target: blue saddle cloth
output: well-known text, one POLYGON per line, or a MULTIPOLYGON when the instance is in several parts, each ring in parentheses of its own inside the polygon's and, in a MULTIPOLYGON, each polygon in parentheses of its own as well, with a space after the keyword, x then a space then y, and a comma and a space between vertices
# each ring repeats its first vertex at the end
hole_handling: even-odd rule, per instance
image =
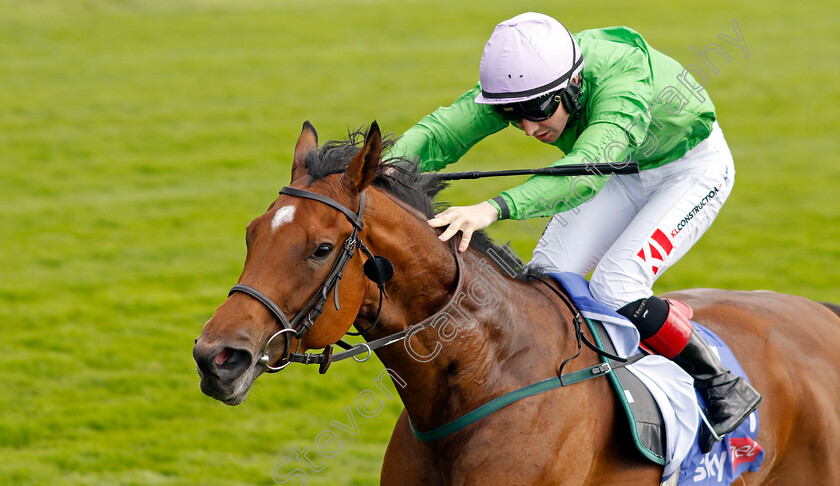
MULTIPOLYGON (((758 411, 755 411, 734 431, 726 435, 722 441, 715 444, 712 450, 707 454, 702 454, 698 443, 700 427, 706 427, 701 420, 687 455, 682 459, 678 474, 678 486, 712 486, 729 485, 745 471, 757 471, 764 459, 764 451, 755 441, 759 426, 758 411)), ((565 289, 584 317, 628 328, 624 323, 617 323, 617 318, 630 323, 611 309, 594 299, 589 289, 588 281, 574 273, 557 273, 552 275, 565 289)), ((746 375, 731 350, 721 338, 702 325, 692 321, 696 329, 719 356, 723 364, 735 374, 747 379, 746 375)), ((641 351, 637 349, 630 350, 630 346, 638 346, 638 333, 635 331, 635 345, 631 333, 613 333, 614 337, 618 336, 622 342, 614 342, 619 353, 625 356, 641 351)), ((671 467, 666 463, 664 480, 675 474, 676 464, 671 467)), ((697 400, 701 407, 705 405, 701 396, 696 392, 697 400)))

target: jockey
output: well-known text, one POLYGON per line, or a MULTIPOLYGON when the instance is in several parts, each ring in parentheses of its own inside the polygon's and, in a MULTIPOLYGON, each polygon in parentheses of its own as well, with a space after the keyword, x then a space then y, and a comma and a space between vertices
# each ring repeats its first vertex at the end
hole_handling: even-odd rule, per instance
POLYGON ((687 252, 712 223, 731 190, 735 173, 732 156, 716 119, 714 106, 706 93, 677 62, 652 48, 637 32, 623 26, 588 30, 573 35, 553 17, 527 12, 497 25, 485 47, 479 68, 480 82, 449 106, 440 108, 411 128, 399 139, 390 154, 419 160, 421 171, 439 170, 463 156, 474 144, 511 124, 541 142, 557 147, 566 155, 555 164, 607 162, 619 166, 632 159, 639 162, 641 173, 630 175, 564 177, 537 175, 491 199, 472 206, 451 207, 429 220, 431 227, 447 227, 440 237, 444 242, 460 231, 459 251, 466 251, 473 233, 500 219, 552 218, 534 251, 531 264, 591 276, 590 287, 594 297, 634 322, 646 347, 676 362, 693 377, 707 404, 707 415, 719 437, 735 429, 758 405, 762 398, 746 381, 730 372, 690 323, 691 310, 687 305, 656 298, 651 291, 654 281, 687 252))

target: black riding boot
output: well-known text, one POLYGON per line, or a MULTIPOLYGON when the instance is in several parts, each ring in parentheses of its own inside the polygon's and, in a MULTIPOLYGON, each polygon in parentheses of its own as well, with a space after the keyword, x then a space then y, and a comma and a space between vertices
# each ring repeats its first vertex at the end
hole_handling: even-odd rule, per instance
MULTIPOLYGON (((684 303, 652 297, 636 301, 616 311, 627 317, 638 327, 643 344, 651 350, 672 360, 694 378, 696 387, 706 401, 707 417, 718 437, 734 430, 754 411, 762 399, 755 389, 745 380, 732 374, 721 362, 716 354, 692 326, 690 319, 692 312, 690 307, 684 303)), ((701 427, 700 446, 705 454, 711 449, 715 440, 706 427, 701 427)))
MULTIPOLYGON (((744 379, 733 374, 721 363, 718 357, 696 330, 692 329, 692 333, 685 347, 673 360, 694 378, 696 387, 706 401, 707 417, 716 434, 720 437, 736 429, 757 407, 762 399, 761 395, 744 379)), ((714 440, 710 433, 702 434, 700 444, 704 453, 711 450, 714 440)))

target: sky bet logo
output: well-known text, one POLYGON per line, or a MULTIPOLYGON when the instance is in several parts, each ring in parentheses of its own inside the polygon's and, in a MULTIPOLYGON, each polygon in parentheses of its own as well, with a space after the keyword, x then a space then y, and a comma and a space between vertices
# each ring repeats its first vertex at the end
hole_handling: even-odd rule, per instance
MULTIPOLYGON (((704 457, 696 468, 692 479, 695 483, 700 482, 705 484, 709 480, 713 479, 717 482, 722 482, 727 475, 724 468, 727 467, 726 454, 725 450, 720 452, 708 454, 704 457)), ((748 437, 742 438, 729 438, 729 462, 732 474, 742 464, 754 461, 763 450, 761 446, 748 437)))

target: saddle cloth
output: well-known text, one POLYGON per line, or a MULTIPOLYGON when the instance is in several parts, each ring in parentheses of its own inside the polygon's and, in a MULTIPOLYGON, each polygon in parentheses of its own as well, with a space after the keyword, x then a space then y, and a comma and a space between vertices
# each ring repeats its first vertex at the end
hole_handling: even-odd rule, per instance
MULTIPOLYGON (((701 396, 693 389, 693 379, 673 362, 661 356, 650 355, 627 367, 614 370, 609 375, 630 422, 631 433, 638 449, 647 459, 664 466, 662 483, 684 485, 729 485, 745 470, 757 471, 763 459, 763 450, 755 441, 758 429, 758 412, 754 412, 739 428, 729 434, 706 455, 701 453, 698 443, 700 427, 704 427, 700 415, 701 396)), ((622 316, 594 299, 584 278, 574 273, 556 273, 550 275, 562 285, 585 319, 598 345, 606 351, 624 357, 639 353, 639 334, 634 325, 622 316)), ((698 323, 693 323, 728 368, 735 374, 746 378, 733 353, 719 337, 698 323)))

